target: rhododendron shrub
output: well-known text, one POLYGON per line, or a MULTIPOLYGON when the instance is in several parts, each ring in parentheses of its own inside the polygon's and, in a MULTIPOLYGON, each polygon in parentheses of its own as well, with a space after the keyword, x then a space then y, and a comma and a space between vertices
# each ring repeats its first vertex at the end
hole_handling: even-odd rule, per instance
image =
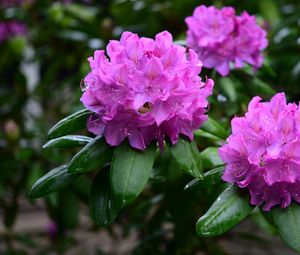
MULTIPOLYGON (((55 99, 42 107, 61 109, 54 104, 61 104, 61 98, 72 98, 75 90, 77 97, 74 102, 66 99, 66 111, 73 112, 51 128, 47 136, 49 140, 43 147, 49 166, 56 162, 61 163, 36 181, 29 193, 30 199, 50 195, 46 202, 52 219, 47 232, 53 242, 70 231, 69 217, 76 218, 79 199, 89 203, 92 222, 103 228, 111 223, 115 225, 103 230, 112 233, 119 228, 123 239, 133 226, 138 240, 133 252, 137 254, 177 254, 220 253, 220 248, 207 237, 223 235, 247 217, 253 217, 260 226, 280 235, 285 242, 295 250, 300 251, 300 211, 299 186, 300 182, 299 131, 300 110, 297 104, 286 102, 284 93, 276 94, 276 84, 271 87, 267 82, 288 85, 289 75, 282 74, 280 68, 272 70, 281 61, 270 58, 258 73, 249 72, 249 64, 255 69, 261 67, 263 60, 262 51, 267 47, 266 32, 258 26, 254 17, 245 12, 238 16, 232 7, 217 8, 200 6, 195 9, 193 16, 187 17, 187 48, 179 45, 181 41, 173 41, 173 35, 166 31, 157 34, 152 38, 143 37, 131 32, 120 33, 120 28, 131 27, 143 30, 151 27, 132 23, 132 17, 116 27, 106 15, 95 24, 92 9, 100 17, 108 4, 104 3, 102 8, 96 8, 96 1, 89 1, 88 9, 75 1, 65 5, 54 3, 51 18, 59 31, 53 36, 53 25, 44 40, 30 41, 30 37, 39 35, 38 31, 28 33, 28 60, 22 62, 22 72, 26 73, 26 64, 35 59, 41 61, 42 73, 46 77, 34 91, 23 87, 25 94, 46 95, 55 99), (241 68, 246 64, 246 68, 214 81, 203 75, 202 67, 214 68, 223 76, 229 74, 230 66, 241 68), (44 46, 46 41, 50 44, 57 39, 66 40, 59 52, 71 54, 58 59, 53 48, 44 46), (70 153, 61 154, 51 148, 70 148, 76 154, 70 157, 70 153), (40 45, 37 56, 30 56, 30 46, 40 45), (87 59, 82 47, 89 47, 93 55, 87 59), (72 49, 76 49, 86 59, 74 58, 72 49), (99 24, 103 33, 101 39, 93 38, 99 31, 99 24), (112 34, 118 39, 108 41, 106 48, 102 47, 112 34), (76 74, 69 79, 65 78, 72 69, 76 74), (72 90, 64 89, 71 83, 76 85, 72 90), (96 26, 84 26, 79 20, 96 26), (243 115, 251 98, 247 113, 243 115), (196 222, 196 232, 191 228, 196 222), (202 238, 198 243, 196 235, 202 238), (67 48, 73 39, 72 47, 67 48), (230 136, 230 119, 232 131, 230 136), (79 30, 74 29, 79 24, 79 30)), ((2 147, 9 143, 13 155, 10 159, 26 160, 28 156, 19 155, 18 149, 27 149, 27 142, 14 143, 14 139, 27 130, 19 131, 14 121, 5 121, 4 130, 7 141, 0 141, 2 147)), ((128 10, 149 10, 138 1, 118 1, 117 6, 130 3, 128 10)), ((159 30, 154 28, 144 33, 150 35, 167 28, 167 24, 159 30)), ((29 179, 17 178, 26 184, 39 173, 34 172, 29 179)), ((9 48, 16 47, 12 40, 2 45, 9 48)), ((112 16, 117 25, 119 11, 115 11, 112 16)), ((274 54, 277 43, 270 48, 267 54, 274 54)), ((186 31, 174 31, 175 39, 186 31)), ((23 127, 32 126, 31 118, 26 116, 25 120, 31 120, 23 127)), ((59 113, 43 115, 50 119, 59 113)), ((6 217, 10 216, 10 210, 4 209, 6 217)), ((24 79, 20 76, 13 87, 24 79)), ((10 87, 3 99, 13 91, 10 87)), ((293 37, 291 32, 283 41, 293 37)), ((7 54, 7 60, 14 54, 7 54)), ((27 103, 25 109, 33 106, 27 103)), ((37 166, 44 166, 44 160, 37 166)), ((292 72, 297 73, 296 65, 292 72)), ((296 58, 290 62, 298 63, 296 58)), ((6 105, 3 112, 10 108, 6 105)))
POLYGON ((93 112, 88 123, 88 130, 97 135, 104 135, 109 144, 115 146, 120 144, 127 137, 131 146, 143 151, 153 140, 157 140, 162 148, 164 139, 167 136, 174 145, 178 140, 180 133, 193 140, 193 133, 207 118, 204 114, 208 105, 207 96, 212 95, 213 81, 209 79, 203 82, 199 76, 202 64, 193 50, 186 51, 184 47, 173 44, 172 35, 166 31, 156 35, 155 40, 147 38, 140 38, 135 34, 125 31, 119 41, 110 41, 106 48, 107 58, 103 50, 95 52, 94 57, 89 58, 92 71, 84 78, 85 90, 81 99, 85 107, 93 112))
POLYGON ((186 22, 188 26, 187 37, 187 45, 196 51, 200 59, 203 63, 204 67, 209 68, 214 68, 223 76, 229 75, 230 69, 230 63, 234 63, 235 68, 241 68, 247 63, 251 65, 255 68, 259 68, 263 62, 262 50, 266 48, 268 42, 266 38, 266 31, 261 28, 256 22, 255 16, 251 16, 245 11, 240 16, 236 16, 234 8, 230 7, 225 7, 218 9, 212 5, 208 7, 201 5, 196 8, 192 16, 186 18, 186 22))
MULTIPOLYGON (((154 163, 160 167, 166 160, 174 169, 183 170, 194 177, 203 179, 203 173, 202 160, 194 136, 204 122, 208 119, 206 113, 208 106, 207 97, 212 94, 213 82, 210 78, 203 81, 199 75, 201 71, 202 64, 195 52, 173 43, 172 35, 166 31, 156 35, 155 39, 145 38, 129 32, 123 32, 120 41, 111 40, 105 50, 97 50, 89 60, 91 70, 82 81, 82 94, 81 101, 85 108, 67 117, 56 124, 49 132, 48 136, 50 140, 43 148, 62 147, 69 147, 85 145, 68 163, 55 168, 37 181, 32 188, 30 196, 34 198, 46 195, 73 182, 80 175, 93 170, 102 169, 95 178, 92 185, 90 197, 92 214, 96 222, 101 226, 107 225, 115 219, 122 208, 133 201, 142 192, 150 177, 154 163), (84 129, 90 130, 92 137, 69 134, 84 129)), ((221 128, 211 119, 207 121, 214 127, 221 128)))

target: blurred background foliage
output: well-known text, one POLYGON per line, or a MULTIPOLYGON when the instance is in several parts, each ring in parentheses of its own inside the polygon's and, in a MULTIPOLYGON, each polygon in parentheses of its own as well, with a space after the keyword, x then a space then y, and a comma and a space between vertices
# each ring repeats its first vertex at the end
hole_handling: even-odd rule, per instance
MULTIPOLYGON (((0 212, 3 228, 0 238, 0 254, 47 254, 52 251, 63 252, 76 244, 80 247, 82 241, 76 239, 72 233, 82 227, 81 214, 88 215, 87 204, 93 174, 81 177, 71 186, 40 201, 31 201, 26 198, 26 194, 34 181, 56 165, 66 163, 77 150, 63 151, 59 149, 43 150, 41 146, 45 143, 48 129, 59 120, 82 107, 79 100, 81 95, 80 83, 89 70, 87 57, 92 55, 95 49, 103 49, 110 39, 118 38, 123 31, 128 30, 139 33, 139 35, 152 37, 160 31, 167 30, 173 34, 175 40, 184 40, 186 28, 184 19, 192 14, 194 8, 201 4, 221 6, 231 5, 235 7, 238 14, 244 10, 256 15, 258 21, 268 32, 269 46, 265 52, 265 65, 255 73, 250 67, 231 72, 228 77, 222 78, 210 70, 203 70, 202 77, 212 76, 217 82, 209 113, 223 125, 228 128, 232 116, 244 112, 251 97, 255 95, 268 99, 277 91, 286 91, 289 100, 300 101, 300 2, 296 0, 235 1, 231 0, 202 1, 188 0, 144 0, 58 1, 0 1, 0 22, 20 21, 26 25, 28 32, 15 36, 8 36, 0 41, 0 212), (14 224, 22 212, 22 201, 46 210, 49 218, 49 223, 44 234, 51 242, 44 244, 37 243, 31 235, 19 235, 14 229, 14 224)), ((209 188, 184 191, 184 186, 192 179, 188 175, 174 170, 175 166, 169 165, 168 154, 161 158, 163 168, 154 168, 153 175, 144 193, 131 205, 126 208, 112 225, 104 229, 113 239, 129 236, 134 232, 138 234, 132 245, 132 254, 194 254, 198 251, 204 251, 208 254, 232 254, 215 244, 212 239, 201 239, 196 237, 194 227, 196 220, 208 207, 221 190, 209 188)), ((196 137, 200 150, 216 144, 212 140, 196 137)), ((264 228, 273 233, 257 214, 254 219, 264 228)), ((90 231, 98 230, 90 219, 87 227, 90 231)), ((100 245, 96 254, 105 254, 100 245)), ((118 254, 110 252, 106 254, 118 254)))

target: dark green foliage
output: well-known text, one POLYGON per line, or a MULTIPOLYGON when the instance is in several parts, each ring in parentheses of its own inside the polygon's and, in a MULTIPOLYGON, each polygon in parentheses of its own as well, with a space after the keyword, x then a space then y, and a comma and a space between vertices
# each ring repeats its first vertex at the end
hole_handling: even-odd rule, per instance
POLYGON ((249 198, 245 194, 241 194, 234 186, 230 186, 220 195, 212 205, 208 211, 199 219, 196 225, 196 228, 198 235, 206 237, 216 236, 220 235, 224 233, 242 221, 246 217, 250 214, 253 209, 249 202, 249 198))
POLYGON ((65 118, 60 121, 54 126, 49 130, 48 135, 47 134, 48 139, 51 139, 63 136, 63 135, 67 135, 73 132, 78 131, 79 131, 86 128, 87 118, 89 114, 89 110, 83 109, 65 118))
POLYGON ((91 141, 76 154, 71 160, 68 166, 68 172, 71 173, 80 173, 87 172, 93 170, 101 169, 105 164, 110 162, 113 154, 113 148, 112 148, 105 142, 103 138, 99 137, 97 137, 91 141))
POLYGON ((193 140, 192 142, 184 139, 179 139, 179 140, 175 145, 171 147, 171 153, 174 159, 182 169, 194 177, 202 179, 203 177, 203 172, 202 163, 196 143, 193 140))
POLYGON ((32 198, 36 198, 45 196, 53 192, 55 192, 64 187, 68 185, 74 181, 80 176, 77 174, 68 173, 68 168, 67 164, 62 166, 58 167, 50 171, 45 175, 36 181, 34 185, 32 187, 29 193, 29 197, 32 198))
POLYGON ((292 248, 298 252, 300 252, 300 208, 299 204, 294 203, 285 209, 276 208, 271 212, 273 220, 278 229, 279 234, 286 243, 292 248))
POLYGON ((122 207, 131 202, 142 192, 150 176, 152 168, 154 163, 156 148, 154 145, 150 146, 143 152, 132 149, 127 143, 122 143, 115 151, 112 163, 110 175, 110 179, 113 192, 118 205, 118 206, 122 207))
POLYGON ((91 188, 90 195, 90 204, 91 214, 96 223, 101 227, 103 227, 111 223, 116 217, 118 212, 115 198, 112 192, 109 177, 109 173, 108 169, 99 172, 93 181, 93 184, 91 188))

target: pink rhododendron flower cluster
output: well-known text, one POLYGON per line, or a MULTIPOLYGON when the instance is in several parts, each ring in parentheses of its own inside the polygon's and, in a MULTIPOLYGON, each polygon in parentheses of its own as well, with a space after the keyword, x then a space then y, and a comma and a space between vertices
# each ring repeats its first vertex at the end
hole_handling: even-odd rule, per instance
POLYGON ((232 134, 227 140, 227 144, 219 149, 219 155, 226 164, 223 180, 236 184, 242 188, 248 188, 251 196, 251 203, 255 205, 260 205, 264 204, 263 209, 269 211, 274 205, 281 205, 282 209, 286 207, 294 200, 300 203, 300 107, 293 103, 287 104, 284 93, 278 93, 268 102, 261 103, 259 97, 254 97, 250 103, 245 117, 235 117, 232 121, 232 134))
POLYGON ((158 141, 161 149, 165 136, 169 137, 173 144, 177 142, 179 134, 183 134, 193 140, 193 130, 197 130, 206 119, 205 111, 208 104, 207 97, 212 93, 213 81, 209 79, 204 83, 199 76, 201 69, 201 63, 193 49, 186 52, 186 48, 174 44, 171 34, 166 31, 156 35, 155 40, 147 38, 140 38, 135 34, 128 32, 123 33, 120 41, 113 40, 107 45, 106 52, 109 58, 106 57, 104 49, 95 51, 94 58, 89 57, 91 72, 85 77, 84 82, 86 87, 81 99, 85 107, 93 112, 88 122, 88 130, 97 135, 104 135, 109 145, 119 145, 127 136, 132 147, 143 150, 154 140, 158 141))
POLYGON ((233 62, 236 68, 240 68, 244 66, 244 63, 248 63, 257 68, 261 66, 263 62, 263 58, 261 51, 266 48, 268 42, 266 38, 266 31, 261 28, 256 22, 255 16, 250 16, 247 12, 243 12, 241 16, 235 16, 235 10, 231 7, 224 7, 221 9, 217 9, 213 6, 208 7, 201 5, 194 10, 193 16, 187 17, 185 20, 188 26, 187 37, 187 45, 198 53, 200 59, 203 63, 203 66, 209 68, 215 68, 222 76, 226 76, 230 70, 229 64, 233 62))

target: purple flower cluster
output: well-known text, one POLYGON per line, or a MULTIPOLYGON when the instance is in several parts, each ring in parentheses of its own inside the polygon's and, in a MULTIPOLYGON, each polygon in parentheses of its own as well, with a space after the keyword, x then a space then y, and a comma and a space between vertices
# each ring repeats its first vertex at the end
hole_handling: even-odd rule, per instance
POLYGON ((10 38, 12 38, 18 36, 22 36, 26 35, 27 31, 26 25, 24 23, 17 21, 3 21, 5 22, 0 22, 0 43, 10 38))
POLYGON ((286 103, 286 99, 284 93, 278 93, 268 102, 261 103, 259 97, 254 97, 250 103, 245 117, 235 117, 232 121, 232 134, 227 140, 227 144, 219 149, 219 155, 226 164, 223 180, 237 185, 242 188, 248 188, 251 196, 251 203, 255 205, 264 205, 263 209, 267 211, 276 205, 281 205, 282 209, 286 207, 291 203, 292 199, 300 203, 300 107, 293 103, 286 103))
POLYGON ((213 81, 209 79, 203 83, 199 75, 202 65, 193 49, 186 52, 186 48, 173 44, 172 36, 169 32, 165 31, 156 35, 155 40, 148 38, 140 38, 135 34, 128 32, 123 33, 120 41, 113 40, 107 45, 106 52, 109 58, 106 57, 104 49, 95 51, 94 56, 89 58, 91 72, 85 77, 84 82, 86 87, 81 99, 85 107, 93 112, 88 122, 88 130, 97 135, 104 135, 108 143, 114 146, 119 145, 127 136, 132 147, 143 150, 154 140, 157 140, 162 149, 164 137, 169 137, 172 143, 176 143, 180 133, 193 140, 193 132, 208 118, 205 114, 208 104, 207 97, 212 93, 213 81))
POLYGON ((34 0, 0 0, 0 7, 3 8, 8 8, 14 6, 27 5, 31 4, 34 0))
POLYGON ((235 10, 231 7, 225 7, 221 9, 217 9, 213 6, 208 7, 201 5, 194 10, 193 16, 187 17, 185 20, 188 26, 187 37, 187 45, 198 53, 199 59, 203 62, 203 66, 209 68, 215 68, 222 76, 226 76, 230 70, 230 62, 234 63, 236 68, 242 68, 246 62, 257 68, 261 66, 263 61, 263 57, 260 52, 267 47, 268 42, 266 38, 266 31, 256 24, 255 16, 250 16, 247 12, 243 12, 241 16, 235 16, 235 10))

